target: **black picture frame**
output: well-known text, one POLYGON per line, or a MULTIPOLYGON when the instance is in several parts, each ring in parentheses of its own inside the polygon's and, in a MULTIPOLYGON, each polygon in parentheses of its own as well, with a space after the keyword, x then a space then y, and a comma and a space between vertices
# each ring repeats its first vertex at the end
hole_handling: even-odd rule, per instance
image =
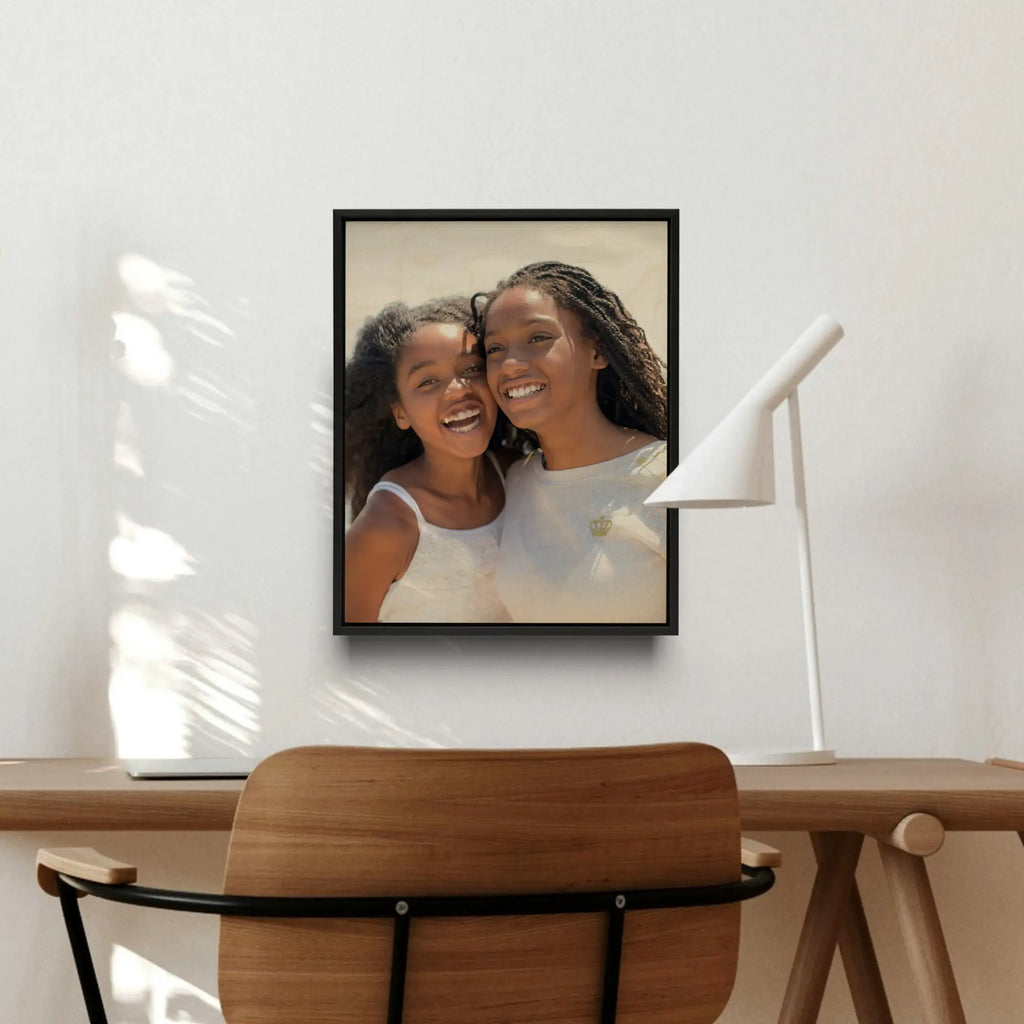
MULTIPOLYGON (((676 635, 678 631, 678 526, 676 509, 666 510, 665 619, 657 622, 488 623, 484 622, 424 623, 398 622, 348 623, 344 615, 346 504, 343 461, 345 370, 351 336, 363 319, 394 299, 418 303, 445 293, 484 291, 525 263, 540 259, 552 259, 587 267, 578 244, 568 243, 552 253, 545 248, 533 258, 517 262, 513 255, 494 279, 453 281, 449 288, 422 295, 407 294, 409 265, 431 262, 431 254, 408 245, 409 238, 433 239, 431 224, 437 225, 436 236, 448 237, 452 225, 473 225, 474 230, 493 222, 494 246, 501 253, 502 240, 513 226, 518 239, 533 223, 546 239, 562 223, 567 237, 575 238, 590 225, 615 238, 615 227, 651 225, 652 232, 664 231, 664 276, 660 315, 663 319, 664 359, 668 389, 667 465, 669 473, 678 463, 679 210, 657 209, 408 209, 374 210, 334 210, 334 384, 335 398, 333 571, 333 633, 340 636, 399 635, 490 635, 510 633, 538 635, 676 635), (374 224, 404 239, 402 247, 395 245, 394 259, 376 264, 385 276, 394 273, 395 288, 383 302, 360 303, 359 287, 349 282, 353 274, 352 238, 374 230, 374 224)), ((629 297, 615 280, 604 280, 594 271, 600 282, 619 294, 630 309, 629 297)), ((632 310, 650 337, 652 324, 643 322, 636 310, 632 310)), ((369 278, 377 289, 379 273, 369 278)))

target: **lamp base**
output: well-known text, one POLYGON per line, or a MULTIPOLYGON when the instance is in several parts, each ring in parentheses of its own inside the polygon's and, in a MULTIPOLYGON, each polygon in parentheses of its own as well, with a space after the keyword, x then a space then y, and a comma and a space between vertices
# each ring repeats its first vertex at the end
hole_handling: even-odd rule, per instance
POLYGON ((827 765, 837 763, 834 749, 793 751, 749 750, 725 750, 726 755, 734 766, 804 765, 827 765))

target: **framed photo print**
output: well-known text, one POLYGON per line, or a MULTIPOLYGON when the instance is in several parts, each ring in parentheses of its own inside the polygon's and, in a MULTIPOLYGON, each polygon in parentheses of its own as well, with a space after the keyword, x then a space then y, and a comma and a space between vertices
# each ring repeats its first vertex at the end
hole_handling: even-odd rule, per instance
POLYGON ((371 211, 335 211, 335 405, 334 632, 338 635, 420 633, 668 634, 677 632, 677 513, 643 504, 677 462, 678 210, 535 210, 371 211))

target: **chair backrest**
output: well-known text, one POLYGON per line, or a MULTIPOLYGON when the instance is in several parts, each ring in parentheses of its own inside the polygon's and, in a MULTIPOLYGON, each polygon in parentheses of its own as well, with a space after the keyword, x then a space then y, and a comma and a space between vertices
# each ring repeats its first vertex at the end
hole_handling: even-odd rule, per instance
MULTIPOLYGON (((740 878, 738 804, 733 770, 721 751, 698 743, 602 749, 477 751, 326 747, 297 748, 273 755, 256 768, 241 795, 228 852, 224 892, 253 895, 417 896, 551 893, 712 885, 740 878)), ((411 921, 404 1024, 598 1024, 600 1013, 607 919, 601 913, 571 915, 421 919, 411 921)), ((383 1024, 386 1018, 393 923, 388 920, 221 919, 219 982, 223 1011, 229 1024, 383 1024)), ((625 916, 617 1021, 621 1024, 704 1024, 718 1018, 733 987, 739 939, 739 903, 695 908, 637 910, 625 916)))

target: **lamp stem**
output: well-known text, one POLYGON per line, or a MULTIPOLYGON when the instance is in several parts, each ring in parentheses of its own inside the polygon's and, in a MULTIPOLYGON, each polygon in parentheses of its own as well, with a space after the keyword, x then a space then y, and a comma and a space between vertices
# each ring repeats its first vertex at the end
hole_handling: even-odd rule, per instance
POLYGON ((795 388, 787 399, 797 525, 806 657, 814 750, 824 750, 825 743, 812 575, 807 507, 798 396, 795 388))

